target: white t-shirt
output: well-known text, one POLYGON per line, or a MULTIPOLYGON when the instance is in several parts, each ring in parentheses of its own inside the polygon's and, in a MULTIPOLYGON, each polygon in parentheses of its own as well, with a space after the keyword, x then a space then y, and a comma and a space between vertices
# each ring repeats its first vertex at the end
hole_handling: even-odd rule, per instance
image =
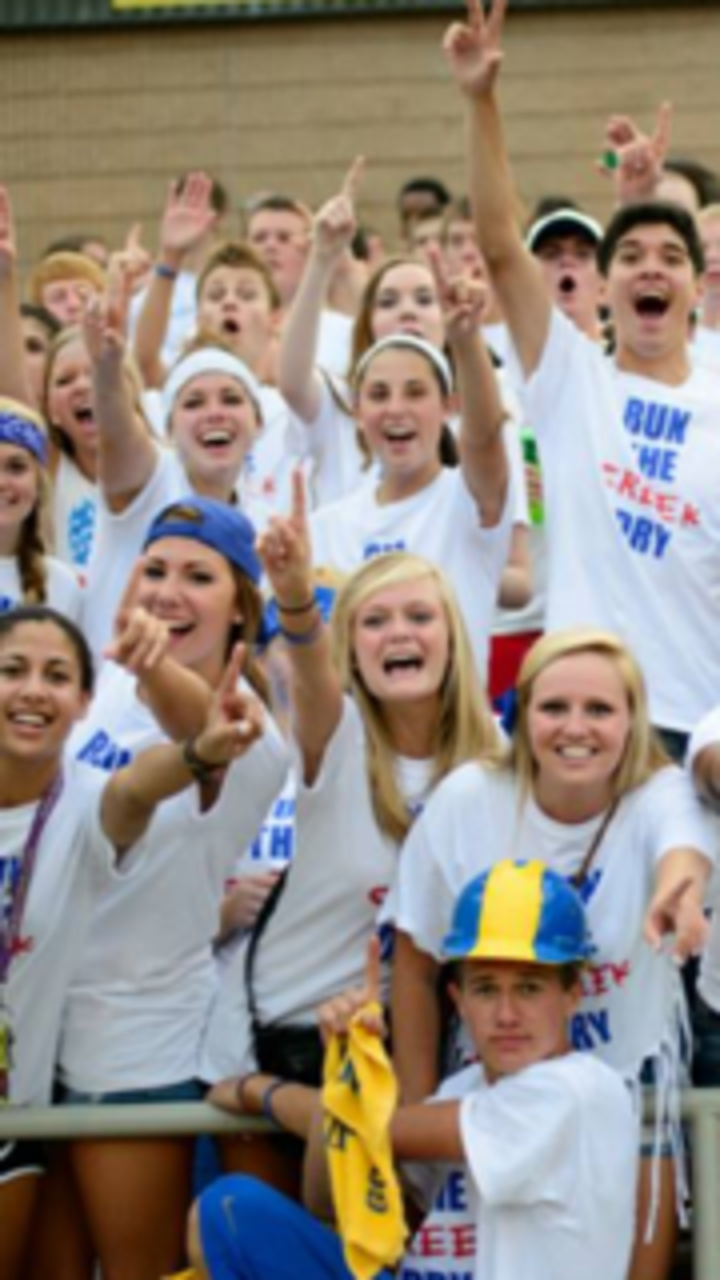
POLYGON ((291 509, 293 471, 302 464, 305 450, 296 448, 296 430, 293 425, 294 421, 286 401, 274 387, 263 386, 260 394, 263 424, 244 460, 241 476, 243 507, 250 501, 258 503, 263 524, 267 522, 268 510, 286 515, 291 509))
MULTIPOLYGON (((11 1102, 21 1105, 49 1105, 64 1001, 91 922, 94 903, 103 885, 112 881, 115 852, 102 831, 99 818, 101 794, 108 779, 67 758, 62 792, 41 837, 21 928, 19 948, 10 968, 9 999, 15 1036, 13 1070, 11 1074, 11 1102)), ((38 806, 34 804, 0 810, 0 914, 10 910, 9 888, 19 873, 20 860, 38 806)))
POLYGON ((713 704, 720 686, 720 502, 720 376, 696 364, 684 385, 676 387, 621 371, 565 317, 555 311, 541 361, 526 387, 526 406, 540 446, 549 557, 546 626, 550 629, 579 625, 601 626, 617 632, 631 645, 644 671, 649 689, 653 721, 660 726, 687 732, 713 704))
MULTIPOLYGON (((197 274, 181 269, 174 283, 170 314, 161 354, 162 361, 166 368, 171 367, 181 354, 185 344, 192 336, 196 328, 197 312, 196 292, 197 282, 197 274)), ((134 338, 137 322, 145 300, 147 290, 143 290, 132 299, 130 307, 130 335, 134 338)))
MULTIPOLYGON (((250 844, 272 800, 282 786, 287 765, 287 749, 269 716, 265 733, 228 772, 217 800, 208 812, 200 812, 196 786, 161 805, 142 843, 147 855, 135 873, 101 894, 67 1004, 60 1062, 63 1079, 74 1088, 91 1092, 161 1086, 197 1075, 199 1043, 215 989, 216 975, 211 944, 216 932, 224 883, 241 850, 250 844)), ((165 739, 148 711, 133 695, 133 681, 121 668, 110 669, 86 722, 76 730, 71 744, 78 757, 102 770, 111 769, 142 748, 165 739)))
MULTIPOLYGON (((80 625, 83 618, 85 598, 85 594, 80 586, 74 573, 69 567, 53 557, 47 556, 45 562, 47 575, 46 604, 80 625)), ((23 592, 18 570, 17 560, 13 557, 0 557, 0 613, 6 612, 23 603, 23 592)))
POLYGON ((338 377, 345 377, 350 363, 352 333, 354 321, 343 313, 326 308, 321 311, 318 339, 317 363, 319 367, 338 377))
POLYGON ((344 378, 338 377, 329 378, 319 369, 319 405, 317 414, 310 423, 293 414, 291 420, 291 446, 296 453, 310 460, 312 467, 311 492, 314 507, 320 508, 338 501, 354 491, 371 477, 377 476, 377 466, 366 458, 359 445, 356 423, 349 410, 352 399, 350 390, 344 378))
POLYGON ((382 505, 376 499, 376 481, 366 482, 361 489, 344 500, 314 513, 310 522, 314 564, 348 574, 373 556, 396 549, 421 555, 437 564, 448 576, 456 592, 468 631, 481 679, 486 680, 488 639, 502 572, 508 558, 515 501, 510 490, 499 523, 490 529, 481 526, 477 505, 466 484, 460 469, 445 469, 422 491, 401 501, 382 505))
POLYGON ((82 473, 70 457, 60 452, 58 466, 53 481, 53 521, 55 540, 57 557, 83 575, 86 571, 91 559, 97 517, 98 487, 82 473))
MULTIPOLYGON (((460 1129, 468 1170, 469 1196, 475 1221, 477 1249, 472 1275, 480 1280, 625 1280, 634 1233, 638 1130, 630 1093, 618 1075, 599 1062, 581 1054, 573 1053, 534 1064, 489 1086, 478 1064, 443 1083, 436 1101, 460 1100, 460 1129)), ((423 1192, 432 1181, 433 1166, 409 1166, 409 1181, 423 1192)))
MULTIPOLYGON (((156 467, 146 486, 123 512, 112 512, 100 495, 94 551, 89 571, 89 581, 85 606, 85 631, 93 652, 100 656, 112 637, 115 618, 124 591, 153 519, 165 506, 191 494, 192 488, 179 457, 173 449, 159 448, 156 467)), ((258 530, 264 527, 270 510, 253 495, 246 496, 241 477, 239 488, 241 508, 258 530)))
MULTIPOLYGON (((657 865, 665 854, 680 847, 698 850, 712 863, 715 851, 714 833, 684 771, 670 765, 623 798, 605 833, 581 891, 587 911, 593 951, 590 964, 583 978, 583 1000, 571 1023, 574 1048, 591 1051, 628 1076, 636 1077, 644 1060, 674 1044, 678 1011, 683 1006, 677 967, 667 952, 656 953, 643 941, 643 919, 653 891, 657 865)), ((455 901, 467 882, 502 859, 539 859, 567 878, 578 872, 604 816, 576 824, 557 823, 540 810, 531 796, 524 803, 516 778, 508 771, 494 771, 475 764, 463 765, 440 783, 404 845, 396 891, 387 910, 421 950, 440 959, 443 939, 449 930, 455 901)))
MULTIPOLYGON (((365 728, 352 700, 345 697, 341 721, 327 747, 318 776, 310 787, 298 784, 296 807, 295 853, 280 900, 259 942, 254 967, 254 990, 261 1023, 315 1024, 318 1006, 332 995, 363 981, 367 943, 376 926, 378 910, 396 873, 397 844, 380 831, 373 810, 367 772, 365 728)), ((227 972, 210 1023, 203 1059, 203 1079, 216 1080, 236 1071, 243 1062, 252 1060, 247 1004, 243 977, 246 952, 242 948, 227 972)), ((423 804, 431 778, 431 761, 397 760, 399 784, 408 805, 414 812, 423 804)))

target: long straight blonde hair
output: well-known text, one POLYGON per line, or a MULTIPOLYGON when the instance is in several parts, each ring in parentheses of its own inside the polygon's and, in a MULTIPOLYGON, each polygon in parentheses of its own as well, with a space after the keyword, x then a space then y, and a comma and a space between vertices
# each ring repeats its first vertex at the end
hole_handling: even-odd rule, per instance
POLYGON ((627 699, 630 716, 630 727, 624 753, 611 782, 612 799, 617 799, 649 780, 651 776, 669 763, 669 758, 650 723, 645 682, 638 662, 620 638, 611 632, 586 628, 575 628, 549 633, 536 642, 528 652, 520 669, 517 685, 517 716, 508 763, 518 775, 523 795, 531 792, 536 771, 528 725, 528 715, 534 684, 539 675, 550 666, 563 658, 587 653, 600 655, 610 661, 619 674, 627 699))
POLYGON ((395 748, 381 702, 366 688, 354 658, 354 636, 357 611, 371 596, 386 588, 428 579, 436 585, 449 630, 449 659, 441 689, 432 774, 433 785, 456 767, 468 761, 481 759, 498 764, 504 757, 503 745, 478 677, 466 627, 450 583, 437 566, 421 557, 404 552, 389 552, 368 561, 348 579, 338 594, 331 626, 332 652, 345 690, 352 694, 363 720, 367 737, 369 782, 375 815, 381 829, 398 842, 404 839, 412 820, 398 785, 395 748))

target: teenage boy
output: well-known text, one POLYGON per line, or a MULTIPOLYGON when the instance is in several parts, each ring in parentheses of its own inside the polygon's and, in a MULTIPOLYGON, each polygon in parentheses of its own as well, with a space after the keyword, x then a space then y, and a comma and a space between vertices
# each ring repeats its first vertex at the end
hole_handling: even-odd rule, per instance
MULTIPOLYGON (((447 1080, 432 1103, 399 1108, 390 1128, 395 1158, 413 1162, 406 1170, 410 1194, 426 1204, 447 1173, 447 1162, 466 1163, 478 1236, 473 1275, 486 1280, 625 1280, 632 1238, 638 1133, 630 1096, 621 1078, 592 1056, 571 1052, 567 1024, 579 1000, 581 967, 588 953, 586 922, 578 895, 563 879, 540 863, 503 862, 471 882, 459 897, 443 954, 453 966, 450 988, 481 1062, 447 1080)), ((251 1179, 231 1177, 221 1180, 200 1198, 192 1219, 191 1246, 199 1273, 214 1280, 320 1280, 350 1280, 338 1237, 308 1213, 272 1189, 251 1179)), ((308 1138, 304 1182, 304 1201, 321 1217, 331 1205, 315 1090, 255 1074, 236 1086, 244 1112, 269 1114, 279 1124, 308 1138)), ((325 1038, 346 1037, 358 1019, 368 1031, 380 1032, 375 1008, 379 992, 379 958, 371 946, 366 989, 345 994, 322 1008, 319 1021, 325 1038)))
POLYGON ((696 306, 703 255, 696 228, 688 214, 670 204, 646 203, 624 207, 612 218, 597 254, 616 336, 616 351, 610 360, 552 305, 538 263, 525 244, 515 217, 516 204, 495 94, 506 0, 495 0, 486 20, 478 0, 468 0, 468 22, 451 26, 445 38, 445 52, 466 104, 470 188, 482 250, 511 335, 526 390, 528 415, 540 445, 549 557, 547 629, 586 624, 620 632, 632 645, 646 673, 655 725, 666 732, 666 744, 681 752, 689 730, 712 705, 720 682, 720 523, 716 496, 720 487, 720 379, 710 371, 692 364, 688 348, 689 320, 696 306))

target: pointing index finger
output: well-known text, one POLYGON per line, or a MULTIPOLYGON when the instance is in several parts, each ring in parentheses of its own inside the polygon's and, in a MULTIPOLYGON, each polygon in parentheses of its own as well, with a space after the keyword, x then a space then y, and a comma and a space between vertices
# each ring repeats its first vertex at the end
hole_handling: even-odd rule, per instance
POLYGON ((356 156, 349 168, 344 178, 341 188, 341 193, 353 204, 356 200, 365 166, 365 160, 364 156, 356 156))

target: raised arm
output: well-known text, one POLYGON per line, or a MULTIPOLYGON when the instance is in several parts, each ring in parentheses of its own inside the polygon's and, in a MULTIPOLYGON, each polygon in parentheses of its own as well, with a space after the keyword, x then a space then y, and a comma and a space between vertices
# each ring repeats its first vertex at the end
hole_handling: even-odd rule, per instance
POLYGON ((332 659, 328 634, 315 603, 314 586, 303 476, 298 470, 293 477, 292 511, 289 518, 274 517, 258 542, 258 552, 276 598, 291 671, 291 694, 294 734, 303 759, 305 783, 311 784, 318 773, 326 747, 339 722, 342 712, 342 693, 340 680, 332 659))
POLYGON ((468 0, 467 23, 453 24, 446 33, 444 47, 447 60, 465 102, 468 166, 468 188, 475 216, 479 240, 490 271, 491 279, 504 313, 525 374, 529 376, 537 366, 546 340, 551 312, 551 304, 538 265, 526 248, 516 218, 516 197, 507 155, 495 92, 495 83, 502 58, 501 37, 507 0, 495 0, 488 17, 484 17, 480 0, 468 0))
POLYGON ((100 441, 99 478, 108 505, 114 510, 123 510, 147 483, 157 464, 158 453, 144 421, 133 404, 125 361, 125 332, 124 283, 120 277, 110 280, 107 296, 93 298, 87 308, 83 323, 83 333, 92 364, 92 379, 100 441))
POLYGON ((146 386, 150 388, 163 387, 167 371, 162 362, 161 353, 170 318, 175 281, 187 254, 197 246, 218 218, 210 203, 212 182, 203 172, 190 173, 180 191, 176 182, 171 184, 160 226, 159 251, 137 322, 134 341, 134 352, 146 386))
POLYGON ((206 723, 200 734, 183 745, 161 745, 140 753, 129 765, 112 775, 103 793, 101 815, 103 830, 120 855, 142 837, 160 803, 186 790, 194 781, 204 786, 206 773, 220 772, 246 752, 264 730, 264 711, 258 699, 237 690, 237 661, 234 655, 212 700, 206 723))
POLYGON ((6 396, 38 409, 39 405, 35 404, 29 379, 27 374, 20 309, 17 273, 17 248, 13 213, 9 193, 5 187, 0 186, 0 395, 6 396))
POLYGON ((320 403, 320 378, 315 368, 321 314, 336 267, 342 255, 348 251, 355 231, 354 203, 364 162, 358 157, 346 175, 341 190, 322 207, 314 219, 313 240, 301 282, 283 326, 278 363, 278 388, 294 412, 310 424, 317 416, 320 403))
POLYGON ((459 393, 461 424, 459 443, 462 470, 466 483, 476 502, 482 524, 490 528, 500 520, 506 499, 509 475, 508 462, 503 435, 503 425, 507 417, 494 368, 480 329, 487 295, 484 285, 470 279, 446 277, 439 254, 436 250, 432 258, 439 296, 445 319, 447 339, 453 355, 459 393))

